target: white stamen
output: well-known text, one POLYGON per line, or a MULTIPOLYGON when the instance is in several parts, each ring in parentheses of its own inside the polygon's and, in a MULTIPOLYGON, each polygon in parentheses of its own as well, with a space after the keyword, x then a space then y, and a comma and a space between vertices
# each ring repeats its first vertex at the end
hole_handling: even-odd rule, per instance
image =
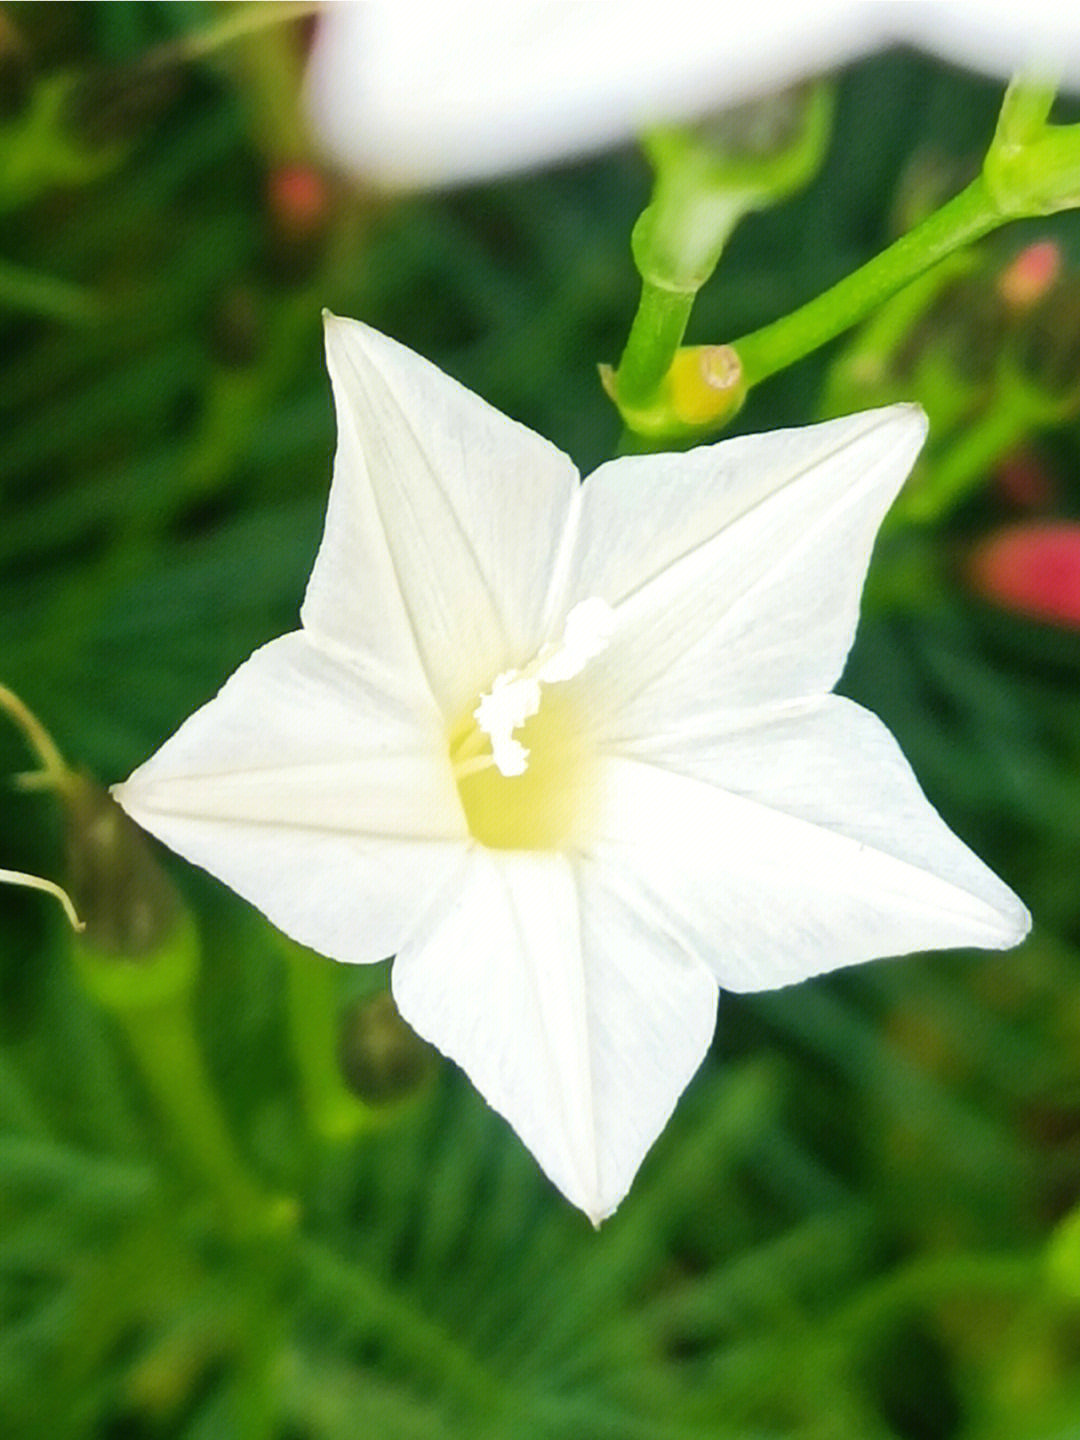
POLYGON ((527 767, 528 751, 520 742, 512 738, 512 732, 539 711, 541 699, 540 685, 536 679, 512 670, 496 676, 491 692, 483 696, 473 714, 478 726, 490 737, 494 762, 503 775, 521 775, 527 767))
POLYGON ((615 616, 610 606, 600 598, 594 597, 576 604, 567 615, 562 642, 554 648, 539 670, 538 679, 548 683, 567 680, 577 675, 590 660, 607 648, 615 627, 615 616))
POLYGON ((561 643, 556 646, 546 645, 526 671, 509 670, 497 676, 490 692, 482 696, 473 716, 479 728, 490 737, 494 764, 504 776, 520 776, 527 769, 529 750, 513 737, 513 732, 539 711, 541 700, 541 683, 555 683, 571 679, 582 671, 587 663, 607 647, 615 628, 614 611, 600 598, 590 598, 574 606, 568 614, 561 643))

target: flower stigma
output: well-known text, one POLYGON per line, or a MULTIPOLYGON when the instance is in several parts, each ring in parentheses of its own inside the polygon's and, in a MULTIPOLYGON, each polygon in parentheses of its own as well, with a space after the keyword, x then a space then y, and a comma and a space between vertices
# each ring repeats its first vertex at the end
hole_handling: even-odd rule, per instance
POLYGON ((498 849, 551 849, 565 841, 588 811, 592 768, 575 697, 567 689, 550 690, 579 675, 591 659, 606 649, 614 629, 614 612, 602 599, 590 598, 573 607, 567 617, 561 643, 546 643, 525 670, 509 670, 497 676, 468 719, 454 729, 450 752, 459 794, 471 834, 484 845, 498 849))

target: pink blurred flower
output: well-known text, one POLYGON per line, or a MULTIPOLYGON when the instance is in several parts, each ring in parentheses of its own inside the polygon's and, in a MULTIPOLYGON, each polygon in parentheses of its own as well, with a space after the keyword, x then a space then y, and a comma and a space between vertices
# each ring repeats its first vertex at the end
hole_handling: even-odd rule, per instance
POLYGON ((281 230, 291 237, 299 239, 318 232, 325 221, 329 205, 328 185, 323 175, 314 166, 303 164, 285 164, 275 168, 267 178, 267 202, 271 213, 281 230))
POLYGON ((985 598, 1007 610, 1067 628, 1080 629, 1080 521, 1060 521, 1020 524, 993 534, 976 548, 969 563, 969 576, 974 589, 985 598))
POLYGON ((1061 274, 1063 259, 1060 247, 1054 240, 1043 240, 1026 245, 998 275, 996 285, 999 296, 1011 310, 1021 312, 1029 309, 1045 296, 1055 285, 1061 274))

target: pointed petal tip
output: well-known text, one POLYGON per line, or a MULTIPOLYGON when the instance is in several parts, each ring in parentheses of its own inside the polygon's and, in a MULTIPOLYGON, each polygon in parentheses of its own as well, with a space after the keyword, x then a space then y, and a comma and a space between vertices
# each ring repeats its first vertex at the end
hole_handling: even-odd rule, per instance
POLYGON ((899 405, 895 407, 902 412, 906 421, 914 431, 918 432, 921 440, 925 440, 929 427, 929 417, 921 405, 917 403, 912 402, 899 405))
POLYGON ((359 342, 365 355, 370 354, 370 337, 385 339, 364 322, 350 317, 338 315, 327 307, 323 307, 321 312, 323 324, 324 343, 328 364, 334 354, 343 359, 350 344, 355 345, 359 342))
POLYGON ((975 929, 970 939, 963 939, 956 943, 962 948, 1004 951, 1016 947, 1026 939, 1032 928, 1032 918, 1027 908, 1020 899, 999 880, 996 885, 998 893, 993 898, 983 895, 978 920, 975 921, 975 929))
POLYGON ((361 320, 336 314, 325 307, 322 312, 325 357, 333 388, 336 402, 343 391, 351 394, 357 383, 357 375, 373 373, 387 379, 387 362, 403 364, 410 370, 434 371, 444 378, 430 362, 361 320))
POLYGON ((569 1185, 555 1181, 564 1199, 584 1216, 594 1232, 599 1232, 603 1225, 612 1218, 625 1197, 625 1190, 613 1198, 609 1190, 605 1195, 603 1189, 589 1183, 588 1187, 580 1184, 569 1185))
POLYGON ((134 823, 144 829, 151 829, 147 822, 153 813, 153 807, 148 801, 154 789, 153 781, 148 785, 138 780, 139 772, 143 767, 139 767, 126 781, 116 783, 108 787, 110 796, 134 823))
POLYGON ((929 430, 929 419, 923 407, 915 402, 902 402, 864 412, 867 418, 872 422, 871 428, 891 428, 909 438, 916 451, 922 447, 929 430))
POLYGON ((108 791, 113 800, 130 815, 131 781, 130 776, 127 781, 115 783, 108 787, 108 791))
POLYGON ((362 323, 336 314, 327 307, 323 307, 321 312, 324 334, 324 342, 328 350, 332 342, 342 335, 345 330, 353 328, 363 329, 362 323))
POLYGON ((980 914, 977 923, 984 932, 982 938, 975 938, 969 942, 972 948, 1007 950, 1019 945, 1026 939, 1032 928, 1032 917, 1027 907, 1017 894, 987 866, 983 865, 985 883, 972 893, 980 900, 980 914))
MULTIPOLYGON (((849 439, 860 440, 876 435, 883 440, 888 437, 911 445, 913 454, 917 454, 925 441, 929 427, 929 420, 923 407, 915 402, 901 402, 860 411, 821 422, 821 427, 835 427, 843 433, 846 429, 849 439)), ((818 428, 812 425, 809 430, 818 428)))
POLYGON ((1032 926, 1032 916, 1019 897, 1012 895, 1012 905, 1005 907, 999 912, 1000 926, 1000 938, 996 947, 1003 950, 1012 948, 1022 943, 1030 933, 1032 926))
POLYGON ((873 448, 866 452, 872 470, 881 476, 883 482, 894 496, 906 481, 926 441, 929 429, 929 419, 920 404, 907 402, 882 407, 851 416, 852 423, 862 420, 865 426, 860 433, 852 437, 858 443, 869 443, 873 448))
POLYGON ((602 1225, 613 1217, 620 1201, 610 1202, 604 1202, 597 1198, 591 1202, 577 1201, 572 1202, 585 1214, 593 1231, 599 1233, 602 1225))

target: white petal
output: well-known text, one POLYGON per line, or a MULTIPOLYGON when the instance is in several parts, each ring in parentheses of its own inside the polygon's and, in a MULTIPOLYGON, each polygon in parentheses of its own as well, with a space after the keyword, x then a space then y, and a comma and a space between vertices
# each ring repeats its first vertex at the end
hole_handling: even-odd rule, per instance
POLYGON ((602 466, 585 483, 565 607, 586 596, 600 596, 616 610, 616 628, 611 642, 580 678, 598 739, 607 744, 666 730, 682 717, 734 715, 750 706, 828 691, 838 680, 855 634, 862 586, 880 520, 908 474, 925 434, 925 417, 916 406, 896 406, 804 428, 738 438, 680 455, 625 458, 602 466))
POLYGON ((374 182, 390 187, 456 184, 584 153, 622 142, 657 122, 691 119, 827 68, 875 46, 883 32, 876 5, 835 3, 803 5, 760 3, 737 14, 703 0, 668 0, 660 24, 654 4, 634 0, 614 5, 572 3, 417 6, 399 1, 393 4, 333 5, 322 15, 309 71, 308 98, 314 130, 332 154, 374 182))
POLYGON ((1020 8, 1011 0, 974 4, 902 3, 759 3, 737 14, 705 0, 666 0, 662 25, 650 0, 624 0, 620 5, 543 3, 416 6, 400 0, 394 4, 337 4, 327 7, 320 21, 308 76, 308 102, 314 131, 330 153, 374 183, 390 187, 453 185, 575 156, 631 139, 652 123, 687 121, 765 93, 890 43, 907 42, 1005 78, 1027 64, 1062 73, 1073 86, 1080 78, 1080 25, 1069 6, 1034 3, 1020 8))
POLYGON ((506 1117, 561 1191, 597 1223, 614 1209, 706 1050, 715 1024, 716 985, 711 975, 646 910, 644 917, 594 864, 576 869, 564 856, 475 850, 462 891, 436 909, 395 961, 392 984, 399 1007, 411 1025, 460 1065, 492 1106, 506 1117))
POLYGON ((325 534, 303 606, 302 623, 317 640, 377 659, 393 670, 414 664, 417 654, 435 696, 450 721, 462 718, 496 674, 528 659, 535 650, 541 610, 579 476, 568 458, 534 433, 502 415, 419 356, 358 322, 326 317, 327 357, 338 415, 339 443, 325 534))
POLYGON ((948 4, 924 3, 894 5, 891 26, 896 36, 959 63, 1007 78, 1026 66, 1052 76, 1060 74, 1073 86, 1080 77, 1080 21, 1073 7, 1029 1, 1021 7, 1012 0, 982 0, 976 4, 948 4))
POLYGON ((666 916, 673 929, 709 963, 723 987, 737 991, 773 988, 870 958, 935 948, 1006 948, 1022 939, 1031 922, 1021 902, 943 823, 923 796, 895 741, 875 717, 837 696, 767 717, 755 717, 742 734, 697 739, 690 735, 639 748, 644 759, 611 759, 605 765, 603 809, 597 853, 610 866, 623 865, 666 916))
POLYGON ((462 862, 468 836, 449 763, 444 731, 433 705, 417 710, 414 697, 374 687, 361 675, 315 647, 299 631, 263 646, 233 675, 216 698, 203 707, 113 794, 135 820, 179 853, 216 875, 296 940, 341 961, 376 961, 394 952, 462 862))

